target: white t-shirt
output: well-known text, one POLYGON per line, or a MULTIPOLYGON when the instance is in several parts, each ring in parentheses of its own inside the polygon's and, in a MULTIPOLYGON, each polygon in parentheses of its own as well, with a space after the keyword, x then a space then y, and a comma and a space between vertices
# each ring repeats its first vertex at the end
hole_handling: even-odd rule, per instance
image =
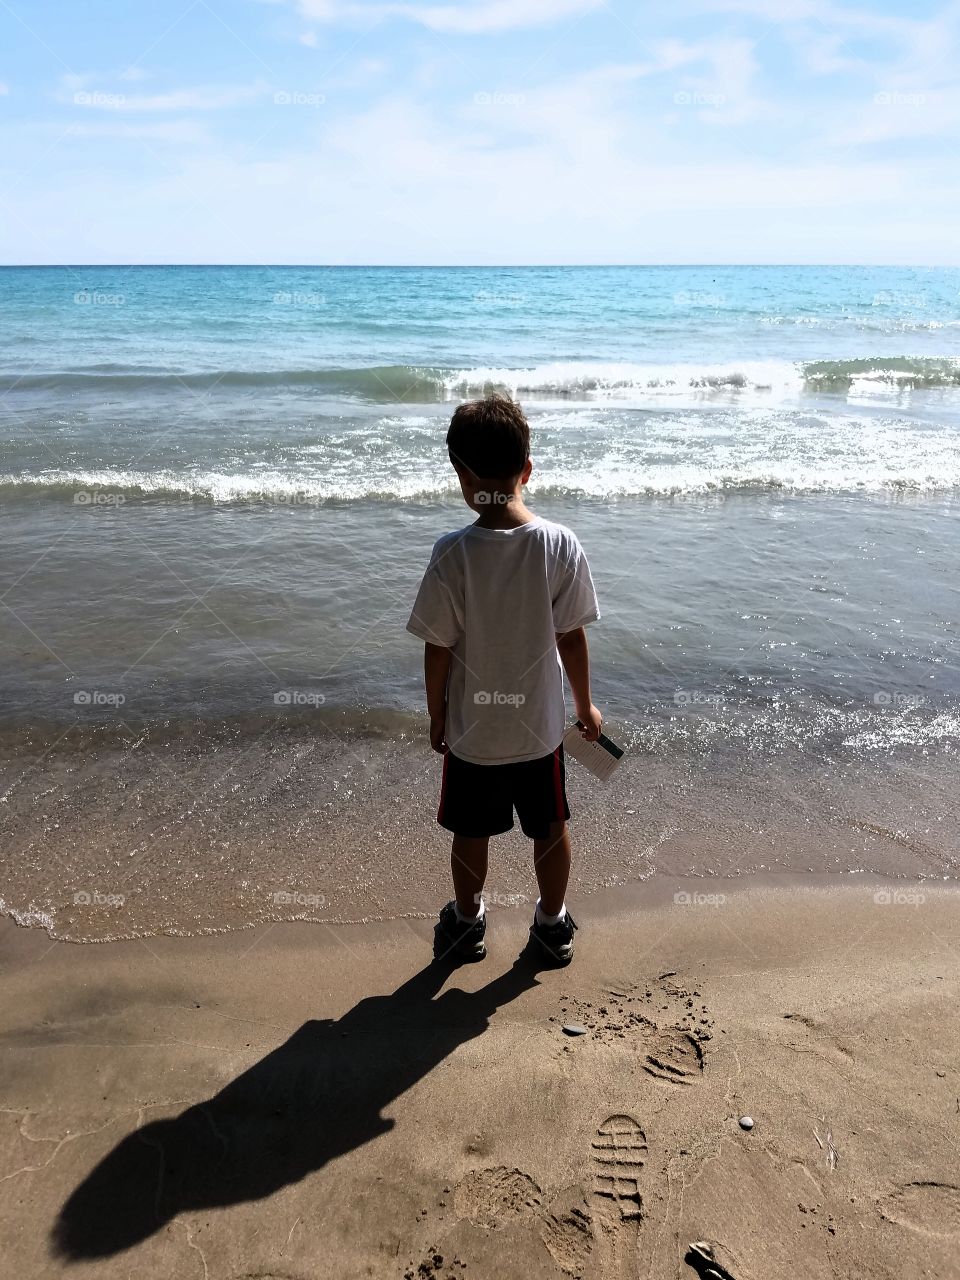
POLYGON ((512 529, 489 529, 472 525, 440 538, 435 545, 406 629, 422 640, 454 650, 447 692, 446 741, 454 755, 475 764, 504 764, 536 759, 553 752, 562 740, 565 727, 562 674, 555 636, 600 619, 598 603, 587 560, 576 536, 565 527, 538 518, 512 529))

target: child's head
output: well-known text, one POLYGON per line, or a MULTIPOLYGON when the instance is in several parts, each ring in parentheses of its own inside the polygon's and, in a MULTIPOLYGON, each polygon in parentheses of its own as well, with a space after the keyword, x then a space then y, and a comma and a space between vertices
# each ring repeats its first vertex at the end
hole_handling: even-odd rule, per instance
POLYGON ((461 404, 453 414, 446 439, 450 460, 457 473, 466 503, 476 510, 493 501, 503 501, 516 494, 529 478, 532 468, 529 452, 529 427, 521 407, 506 396, 494 394, 483 399, 461 404))

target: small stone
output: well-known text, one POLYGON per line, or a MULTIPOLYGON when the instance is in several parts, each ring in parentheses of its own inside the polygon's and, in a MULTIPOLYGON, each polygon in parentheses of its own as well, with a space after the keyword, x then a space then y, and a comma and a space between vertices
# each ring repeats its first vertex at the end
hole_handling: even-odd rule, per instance
POLYGON ((576 1023, 568 1023, 563 1025, 562 1031, 569 1036, 578 1036, 587 1034, 588 1028, 582 1024, 576 1023))
POLYGON ((739 1122, 741 1129, 748 1131, 754 1127, 754 1120, 749 1116, 744 1116, 740 1117, 739 1122))

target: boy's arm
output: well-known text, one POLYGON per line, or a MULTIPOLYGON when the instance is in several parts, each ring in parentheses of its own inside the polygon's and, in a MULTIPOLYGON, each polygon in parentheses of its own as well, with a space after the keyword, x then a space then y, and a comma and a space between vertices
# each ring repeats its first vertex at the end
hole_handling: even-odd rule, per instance
POLYGON ((591 701, 589 654, 587 640, 584 628, 580 627, 556 636, 557 648, 573 694, 576 713, 583 726, 582 735, 587 741, 596 741, 601 731, 601 715, 591 701))
POLYGON ((436 752, 443 753, 447 750, 445 739, 446 695, 447 685, 452 657, 452 649, 426 642, 424 653, 424 676, 428 711, 430 718, 430 735, 431 745, 436 752))

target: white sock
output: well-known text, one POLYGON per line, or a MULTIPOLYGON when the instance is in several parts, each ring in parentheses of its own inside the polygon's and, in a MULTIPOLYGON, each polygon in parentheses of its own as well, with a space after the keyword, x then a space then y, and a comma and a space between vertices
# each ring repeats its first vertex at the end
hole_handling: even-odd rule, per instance
POLYGON ((566 906, 564 902, 559 913, 555 915, 547 915, 542 909, 539 898, 536 905, 535 918, 537 923, 542 925, 551 926, 560 923, 564 918, 566 914, 566 906))
POLYGON ((480 900, 478 913, 474 916, 467 916, 462 913, 458 904, 454 901, 457 917, 460 922, 475 922, 483 919, 485 912, 485 905, 482 898, 480 900))

